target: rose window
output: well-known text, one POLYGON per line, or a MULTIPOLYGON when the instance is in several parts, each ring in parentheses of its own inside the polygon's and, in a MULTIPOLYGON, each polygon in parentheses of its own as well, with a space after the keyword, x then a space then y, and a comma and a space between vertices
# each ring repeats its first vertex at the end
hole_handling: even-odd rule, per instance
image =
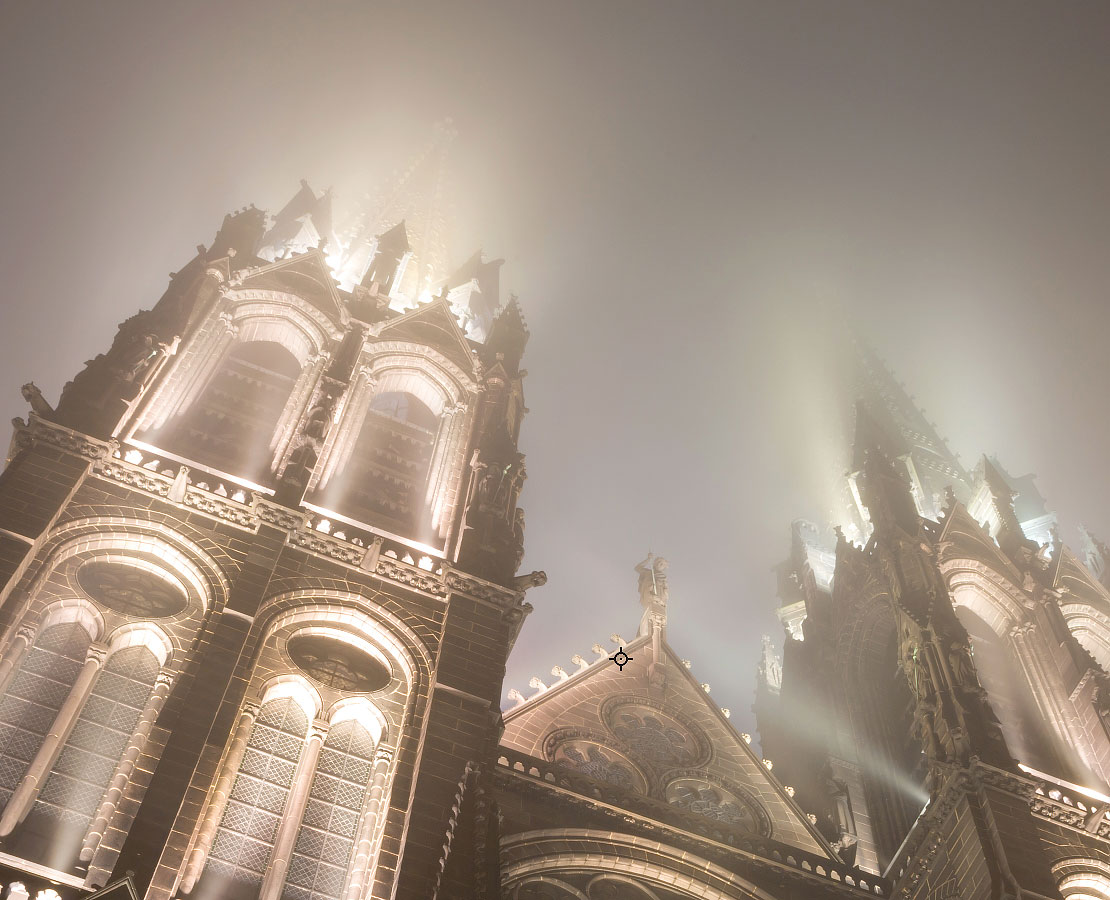
POLYGON ((391 672, 383 663, 359 648, 342 640, 314 634, 293 636, 288 643, 288 653, 297 666, 319 683, 345 692, 364 693, 379 690, 391 681, 391 672))
POLYGON ((646 791, 646 784, 642 776, 631 762, 612 749, 604 747, 592 741, 580 740, 571 740, 559 744, 555 751, 554 760, 557 764, 571 769, 580 774, 596 780, 605 782, 629 791, 642 792, 646 791))
POLYGON ((93 600, 112 611, 136 618, 164 618, 178 614, 187 606, 187 597, 177 586, 149 571, 132 566, 103 561, 92 561, 81 567, 76 574, 78 584, 93 600))
POLYGON ((617 708, 610 717, 611 728, 620 741, 639 758, 643 759, 660 768, 695 765, 702 754, 702 750, 687 727, 667 714, 647 706, 630 705, 617 708))
POLYGON ((683 778, 672 782, 666 788, 666 798, 671 805, 689 812, 719 821, 736 828, 759 833, 766 833, 763 816, 753 802, 719 786, 691 778, 683 778))

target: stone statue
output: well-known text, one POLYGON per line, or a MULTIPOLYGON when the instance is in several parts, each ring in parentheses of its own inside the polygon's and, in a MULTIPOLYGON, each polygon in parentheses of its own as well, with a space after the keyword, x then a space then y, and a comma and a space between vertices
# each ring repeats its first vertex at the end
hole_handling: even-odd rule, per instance
POLYGON ((655 556, 649 552, 647 558, 635 566, 635 571, 639 574, 638 587, 642 605, 646 611, 665 613, 668 598, 668 588, 665 574, 668 564, 664 558, 655 556))
POLYGON ((22 386, 21 391, 22 396, 30 405, 33 412, 37 415, 43 418, 48 418, 52 416, 54 412, 53 408, 44 398, 41 391, 32 381, 22 386))
POLYGON ((948 659, 954 683, 958 689, 969 690, 978 690, 980 686, 974 668, 969 647, 961 640, 952 640, 948 647, 948 659))

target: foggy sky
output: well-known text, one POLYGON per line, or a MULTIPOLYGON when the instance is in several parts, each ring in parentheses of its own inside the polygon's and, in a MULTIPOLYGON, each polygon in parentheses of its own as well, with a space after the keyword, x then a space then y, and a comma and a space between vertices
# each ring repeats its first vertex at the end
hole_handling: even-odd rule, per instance
POLYGON ((631 639, 639 617, 634 566, 650 549, 671 559, 669 641, 747 729, 760 632, 780 637, 771 567, 787 555, 791 519, 823 513, 828 461, 844 444, 827 411, 838 399, 823 355, 848 318, 886 358, 969 467, 981 452, 995 453, 1015 475, 1034 470, 1069 539, 1079 521, 1110 537, 1110 479, 1106 478, 1110 253, 1110 5, 1103 3, 688 2, 404 3, 8 3, 0 4, 0 176, 2 180, 0 414, 24 415, 18 387, 32 378, 52 401, 85 360, 107 349, 119 320, 154 303, 199 242, 210 242, 225 212, 252 202, 276 212, 306 177, 317 190, 333 185, 342 211, 418 153, 439 118, 454 117, 455 260, 479 247, 507 259, 502 286, 520 295, 533 336, 526 355, 527 553, 524 566, 549 572, 510 664, 506 686, 529 692, 527 681, 617 630, 631 639))

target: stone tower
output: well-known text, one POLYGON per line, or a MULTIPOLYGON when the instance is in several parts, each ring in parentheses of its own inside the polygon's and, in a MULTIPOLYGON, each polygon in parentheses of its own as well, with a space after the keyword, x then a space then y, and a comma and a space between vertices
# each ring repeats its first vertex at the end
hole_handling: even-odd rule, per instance
POLYGON ((780 567, 780 615, 786 630, 781 671, 759 672, 756 712, 763 748, 840 854, 889 879, 894 896, 905 898, 1042 897, 1110 899, 1110 739, 1106 699, 1110 684, 1110 594, 1097 576, 1102 560, 1097 540, 1088 538, 1087 566, 1063 544, 1031 477, 1014 478, 991 458, 966 473, 875 354, 862 352, 869 383, 861 383, 843 519, 828 529, 796 521, 790 559, 780 567))
POLYGON ((34 897, 49 889, 74 898, 111 883, 148 900, 339 900, 470 896, 497 885, 496 851, 473 849, 467 866, 446 867, 451 846, 490 826, 472 800, 496 739, 504 663, 528 609, 523 593, 544 575, 518 576, 524 525, 518 499, 526 472, 518 441, 524 408, 520 362, 528 336, 518 303, 499 304, 496 265, 474 257, 458 273, 439 272, 440 296, 410 297, 403 290, 412 253, 401 221, 355 248, 341 246, 332 223, 330 198, 305 185, 273 219, 253 207, 227 216, 214 240, 176 274, 160 301, 122 323, 113 344, 67 384, 55 409, 29 384, 30 420, 19 421, 0 485, 0 883, 34 897), (334 277, 339 256, 353 284, 343 291, 334 277))

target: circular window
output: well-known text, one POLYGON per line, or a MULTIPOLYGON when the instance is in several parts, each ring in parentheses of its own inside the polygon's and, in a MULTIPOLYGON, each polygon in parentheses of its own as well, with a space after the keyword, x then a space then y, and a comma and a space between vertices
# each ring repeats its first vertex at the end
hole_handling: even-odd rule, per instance
POLYGON ((683 777, 671 781, 666 788, 665 795, 669 804, 692 813, 710 818, 743 830, 766 835, 769 831, 765 815, 756 803, 742 794, 739 790, 731 791, 719 785, 695 777, 683 777))
POLYGON ((593 779, 606 782, 628 791, 646 793, 648 786, 645 779, 636 766, 621 753, 592 739, 575 737, 561 741, 556 734, 556 741, 549 740, 552 746, 548 753, 553 762, 593 779))
POLYGON ((688 723, 681 721, 670 713, 634 699, 614 697, 603 706, 602 715, 623 746, 637 759, 643 760, 660 769, 701 765, 708 757, 710 750, 708 741, 700 730, 688 723))
POLYGON ((369 654, 349 643, 322 635, 293 635, 288 644, 288 652, 295 664, 319 683, 339 690, 360 693, 372 692, 383 688, 390 682, 392 675, 387 666, 369 654))
POLYGON ((187 597, 179 588, 154 573, 132 566, 102 561, 93 561, 82 566, 77 573, 78 584, 93 600, 112 611, 133 617, 148 618, 164 618, 178 614, 187 607, 187 597))

